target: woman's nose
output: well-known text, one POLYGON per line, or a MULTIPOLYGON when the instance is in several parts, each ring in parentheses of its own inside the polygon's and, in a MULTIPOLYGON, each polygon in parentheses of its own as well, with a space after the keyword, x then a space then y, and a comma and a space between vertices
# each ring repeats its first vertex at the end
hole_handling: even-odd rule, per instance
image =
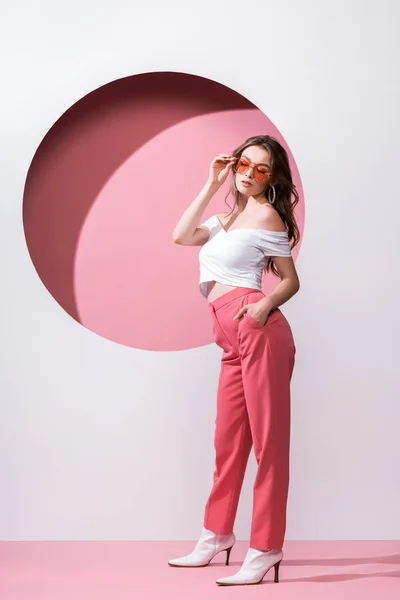
POLYGON ((251 165, 250 164, 246 172, 246 175, 249 175, 249 171, 251 170, 251 176, 253 176, 253 166, 251 165))

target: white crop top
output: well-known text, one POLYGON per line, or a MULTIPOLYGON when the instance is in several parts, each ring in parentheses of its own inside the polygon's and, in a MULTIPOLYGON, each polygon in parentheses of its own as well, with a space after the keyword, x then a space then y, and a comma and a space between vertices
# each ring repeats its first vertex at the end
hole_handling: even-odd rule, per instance
POLYGON ((261 291, 263 270, 265 266, 265 257, 272 256, 291 257, 288 232, 278 232, 259 229, 239 228, 226 231, 222 226, 217 216, 214 215, 200 224, 210 230, 209 240, 202 246, 199 252, 200 274, 200 291, 206 298, 207 290, 207 283, 213 281, 232 286, 253 288, 261 291))

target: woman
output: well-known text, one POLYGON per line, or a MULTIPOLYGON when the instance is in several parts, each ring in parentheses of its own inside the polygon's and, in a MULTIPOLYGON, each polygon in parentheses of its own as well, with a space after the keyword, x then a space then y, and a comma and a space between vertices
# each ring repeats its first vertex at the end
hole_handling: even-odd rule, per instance
POLYGON ((275 582, 278 582, 278 569, 283 556, 282 548, 286 526, 286 511, 289 481, 290 383, 294 366, 296 350, 290 326, 278 307, 289 300, 299 289, 299 281, 290 251, 299 241, 299 232, 294 216, 294 208, 298 201, 298 194, 293 183, 286 151, 273 137, 265 135, 249 138, 231 154, 219 154, 211 163, 208 181, 176 225, 173 235, 174 242, 183 245, 200 245, 200 291, 207 298, 213 322, 215 343, 223 349, 218 387, 215 438, 216 463, 212 490, 206 505, 202 534, 193 551, 187 556, 169 561, 170 566, 193 567, 206 566, 220 551, 226 551, 226 565, 235 541, 233 527, 249 453, 253 444, 258 468, 255 481, 250 546, 243 564, 236 575, 217 579, 219 585, 230 585, 259 583, 271 567, 275 566, 275 582), (231 191, 236 201, 231 213, 215 215, 198 225, 205 208, 232 170, 233 175, 231 191), (265 296, 261 290, 262 273, 271 269, 281 280, 272 293, 265 296))

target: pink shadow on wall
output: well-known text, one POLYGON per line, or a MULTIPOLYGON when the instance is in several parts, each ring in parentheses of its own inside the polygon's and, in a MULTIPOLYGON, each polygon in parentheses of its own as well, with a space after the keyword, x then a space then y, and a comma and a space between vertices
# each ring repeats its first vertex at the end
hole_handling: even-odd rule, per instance
MULTIPOLYGON (((220 152, 229 152, 250 135, 268 133, 275 136, 287 149, 300 199, 296 214, 302 234, 304 219, 304 205, 300 177, 290 150, 277 129, 266 116, 242 96, 222 85, 202 77, 166 72, 139 75, 115 81, 94 91, 73 105, 52 127, 38 148, 29 170, 24 193, 23 216, 26 239, 32 261, 43 283, 58 303, 76 320, 103 337, 128 346, 150 350, 181 350, 212 343, 212 329, 204 299, 198 292, 198 248, 181 247, 172 243, 172 231, 179 218, 206 181, 210 160, 220 152)), ((228 209, 224 202, 228 181, 211 202, 203 218, 228 209)), ((266 286, 274 284, 271 279, 266 278, 266 286)))

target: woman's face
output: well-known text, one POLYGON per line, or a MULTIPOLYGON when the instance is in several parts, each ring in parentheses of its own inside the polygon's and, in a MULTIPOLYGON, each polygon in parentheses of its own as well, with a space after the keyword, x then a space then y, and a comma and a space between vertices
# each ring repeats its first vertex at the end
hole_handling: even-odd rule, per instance
POLYGON ((243 150, 235 166, 244 172, 239 173, 235 173, 235 182, 237 190, 241 193, 246 196, 262 195, 270 184, 271 177, 270 173, 272 165, 270 153, 262 147, 258 146, 249 146, 243 150), (251 165, 246 163, 252 163, 251 165))

